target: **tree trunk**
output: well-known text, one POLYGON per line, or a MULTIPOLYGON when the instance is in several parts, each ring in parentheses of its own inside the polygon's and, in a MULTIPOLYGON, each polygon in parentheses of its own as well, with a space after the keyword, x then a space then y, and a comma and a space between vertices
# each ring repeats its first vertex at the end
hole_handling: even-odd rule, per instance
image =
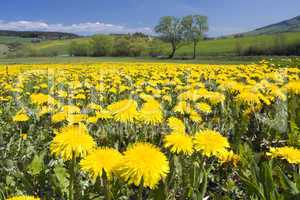
POLYGON ((193 44, 194 44, 193 55, 193 59, 196 59, 196 51, 197 41, 194 41, 193 44))
POLYGON ((170 55, 169 54, 169 59, 172 59, 174 57, 176 50, 176 46, 173 42, 172 44, 172 51, 170 55))

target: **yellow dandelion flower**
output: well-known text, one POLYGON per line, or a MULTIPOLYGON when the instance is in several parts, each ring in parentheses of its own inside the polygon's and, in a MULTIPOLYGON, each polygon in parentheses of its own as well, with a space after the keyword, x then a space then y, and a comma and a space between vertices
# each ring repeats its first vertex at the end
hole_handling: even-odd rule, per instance
POLYGON ((163 119, 163 115, 161 107, 159 102, 158 102, 154 100, 147 101, 149 102, 144 103, 139 113, 140 116, 139 117, 140 120, 148 124, 153 124, 153 125, 161 123, 163 119))
POLYGON ((67 119, 68 114, 64 112, 58 112, 60 113, 56 113, 52 115, 51 120, 54 124, 55 123, 61 122, 67 119))
POLYGON ((236 168, 238 161, 239 163, 240 158, 237 154, 233 154, 235 153, 231 150, 229 151, 227 150, 222 151, 218 152, 216 156, 220 162, 221 166, 222 165, 226 163, 232 163, 236 168))
POLYGON ((202 117, 194 110, 191 110, 189 118, 191 119, 189 120, 193 120, 191 121, 198 123, 202 121, 202 117))
POLYGON ((20 137, 24 140, 26 140, 28 137, 27 133, 23 133, 19 135, 21 136, 20 137))
POLYGON ((87 107, 90 109, 94 110, 98 110, 96 111, 101 110, 104 108, 100 107, 102 106, 94 103, 90 103, 90 105, 89 103, 87 107))
POLYGON ((205 130, 197 133, 196 134, 194 138, 194 146, 195 150, 201 152, 206 156, 210 157, 211 155, 215 155, 215 156, 220 152, 225 150, 230 147, 229 143, 226 137, 222 136, 219 132, 212 130, 205 130))
POLYGON ((46 103, 49 104, 55 104, 56 100, 52 97, 49 95, 41 93, 36 93, 38 94, 32 94, 30 97, 32 103, 35 104, 39 105, 46 104, 46 103))
POLYGON ((247 105, 260 105, 261 103, 260 99, 259 94, 254 92, 248 91, 244 91, 242 92, 235 97, 237 102, 243 103, 247 105))
POLYGON ((181 101, 174 107, 173 111, 174 109, 174 112, 177 112, 181 114, 189 114, 191 110, 191 108, 189 104, 185 101, 181 101))
POLYGON ((42 106, 39 110, 37 114, 39 115, 37 116, 41 116, 40 117, 46 114, 52 113, 51 112, 53 108, 49 106, 42 106))
POLYGON ((139 96, 140 98, 147 102, 148 101, 153 101, 154 99, 154 97, 150 95, 143 93, 142 92, 139 96))
POLYGON ((188 100, 196 102, 200 97, 200 96, 197 90, 190 90, 188 91, 187 91, 183 93, 182 93, 177 97, 180 99, 184 101, 187 101, 188 100))
POLYGON ((21 195, 23 196, 16 196, 8 198, 7 200, 40 200, 40 198, 32 196, 27 196, 21 195))
POLYGON ((164 95, 162 98, 163 100, 169 103, 173 102, 172 101, 172 97, 169 95, 164 95))
POLYGON ((66 116, 68 117, 66 118, 69 123, 71 124, 75 124, 77 123, 86 121, 88 117, 86 114, 71 114, 66 116))
POLYGON ((185 133, 185 126, 183 122, 179 119, 174 117, 170 117, 168 120, 168 125, 174 132, 179 133, 185 133))
POLYGON ((269 152, 267 152, 267 155, 272 157, 273 158, 277 157, 283 159, 287 160, 289 163, 294 164, 300 164, 300 150, 293 147, 290 147, 287 146, 283 147, 273 148, 271 147, 269 152))
POLYGON ((113 118, 112 113, 107 110, 103 109, 99 111, 96 111, 96 116, 97 118, 102 120, 111 119, 113 118))
POLYGON ((110 148, 102 147, 104 148, 99 148, 94 151, 81 161, 80 164, 82 170, 87 172, 91 174, 91 175, 95 180, 98 176, 100 177, 102 176, 102 172, 105 171, 106 175, 110 180, 112 176, 112 173, 114 173, 115 169, 120 163, 122 159, 122 154, 118 151, 114 149, 110 148))
POLYGON ((66 91, 60 90, 58 92, 57 90, 58 97, 64 98, 68 96, 68 93, 66 91))
POLYGON ((4 97, 0 96, 0 101, 6 102, 10 100, 9 97, 4 97))
POLYGON ((93 124, 97 123, 98 119, 97 116, 92 116, 88 117, 86 121, 89 123, 93 124))
POLYGON ((22 110, 20 111, 13 117, 13 121, 16 122, 24 122, 29 120, 29 116, 22 110))
POLYGON ((220 103, 224 102, 225 100, 225 96, 222 94, 218 92, 209 92, 206 96, 206 97, 209 101, 210 103, 214 105, 220 103))
POLYGON ((41 86, 40 87, 43 89, 44 89, 48 88, 48 84, 44 83, 43 83, 39 85, 41 86))
POLYGON ((284 86, 284 87, 289 93, 293 94, 300 95, 300 81, 291 81, 284 86))
POLYGON ((73 154, 75 157, 84 157, 95 147, 95 143, 92 137, 88 134, 88 130, 87 129, 83 124, 78 124, 80 125, 70 125, 61 129, 53 139, 50 145, 50 150, 52 154, 58 157, 60 156, 63 160, 70 160, 73 158, 73 154))
POLYGON ((139 115, 138 111, 137 110, 137 103, 133 100, 122 100, 112 104, 107 107, 108 111, 109 111, 113 114, 114 118, 116 121, 125 122, 132 122, 137 119, 138 119, 139 115))
POLYGON ((151 189, 155 188, 159 182, 161 180, 165 178, 169 172, 169 164, 167 159, 165 155, 155 146, 151 144, 147 143, 136 143, 127 149, 125 153, 121 163, 118 168, 118 172, 122 178, 130 184, 134 184, 134 185, 138 186, 142 183, 144 187, 148 187, 151 189))
POLYGON ((191 155, 193 152, 193 143, 192 139, 189 135, 180 133, 179 133, 174 132, 169 135, 166 135, 164 139, 164 147, 169 148, 172 153, 176 153, 178 154, 182 153, 186 155, 191 155))
POLYGON ((62 107, 63 112, 71 114, 77 113, 81 113, 79 112, 81 111, 79 107, 72 105, 66 105, 62 107))
POLYGON ((209 104, 205 103, 197 103, 196 106, 197 109, 204 113, 208 114, 212 112, 211 106, 209 104))

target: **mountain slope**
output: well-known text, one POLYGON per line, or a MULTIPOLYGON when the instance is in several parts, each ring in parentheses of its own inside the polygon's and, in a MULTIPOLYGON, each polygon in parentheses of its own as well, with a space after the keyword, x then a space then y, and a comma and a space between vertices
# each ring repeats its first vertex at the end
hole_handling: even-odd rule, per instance
POLYGON ((34 31, 16 31, 4 30, 0 30, 0 36, 18 37, 25 38, 37 38, 47 40, 52 39, 67 39, 78 38, 79 36, 75 34, 70 33, 58 32, 52 32, 34 31))
POLYGON ((271 34, 287 32, 300 32, 300 15, 291 19, 285 20, 281 22, 273 24, 260 28, 257 29, 253 31, 245 33, 247 35, 256 35, 271 34))

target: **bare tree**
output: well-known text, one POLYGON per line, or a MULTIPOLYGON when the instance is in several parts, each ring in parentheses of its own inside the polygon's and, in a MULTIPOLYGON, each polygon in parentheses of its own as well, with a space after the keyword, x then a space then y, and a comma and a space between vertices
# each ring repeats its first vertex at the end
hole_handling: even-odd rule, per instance
POLYGON ((193 42, 193 59, 197 58, 196 57, 196 49, 198 42, 204 38, 204 33, 208 31, 208 19, 206 16, 196 15, 188 15, 190 16, 185 16, 181 21, 182 26, 183 30, 184 39, 189 42, 193 42))
POLYGON ((182 19, 171 16, 165 16, 160 19, 159 23, 155 28, 155 32, 158 33, 163 41, 168 42, 171 44, 172 50, 169 56, 169 58, 173 58, 177 49, 179 48, 179 45, 183 38, 183 30, 181 20, 182 19))

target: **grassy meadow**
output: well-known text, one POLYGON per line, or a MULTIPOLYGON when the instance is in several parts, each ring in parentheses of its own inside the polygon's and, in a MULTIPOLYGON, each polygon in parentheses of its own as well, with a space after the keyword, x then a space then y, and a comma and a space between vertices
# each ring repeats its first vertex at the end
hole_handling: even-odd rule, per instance
MULTIPOLYGON (((249 47, 262 48, 271 48, 278 39, 278 35, 271 35, 245 36, 244 37, 236 38, 231 37, 200 41, 197 46, 197 56, 233 56, 238 55, 239 51, 247 50, 249 47)), ((4 45, 17 42, 23 44, 22 48, 17 51, 19 56, 27 56, 31 54, 35 56, 67 56, 69 53, 70 46, 72 42, 76 42, 79 44, 87 45, 90 41, 90 37, 85 37, 73 39, 53 40, 49 40, 43 41, 39 43, 30 43, 31 39, 29 38, 8 37, 0 36, 0 44, 2 47, 2 56, 3 58, 4 45)), ((290 45, 295 43, 299 43, 300 39, 300 34, 297 32, 293 32, 291 33, 284 33, 280 35, 282 42, 286 45, 290 45)), ((193 54, 191 44, 187 44, 183 43, 177 51, 176 56, 179 57, 187 57, 193 54)), ((169 44, 163 42, 159 42, 156 47, 161 50, 161 54, 166 55, 170 52, 170 48, 169 44)), ((151 42, 145 42, 145 48, 142 53, 142 56, 148 56, 150 50, 149 47, 151 42)), ((114 38, 117 36, 109 36, 114 38)), ((1 52, 0 55, 1 58, 1 52)))
POLYGON ((0 64, 53 64, 66 64, 71 63, 69 64, 82 63, 91 63, 114 62, 125 62, 138 63, 140 62, 145 63, 149 62, 156 63, 174 63, 209 64, 246 64, 257 63, 263 59, 267 58, 271 58, 276 60, 280 60, 285 57, 272 57, 252 56, 248 57, 228 56, 203 56, 199 57, 195 60, 170 59, 162 59, 147 57, 136 57, 138 58, 132 57, 80 57, 58 56, 52 57, 35 57, 13 58, 4 58, 0 59, 0 64))
MULTIPOLYGON (((248 36, 240 38, 229 38, 219 39, 200 41, 197 47, 198 55, 206 56, 223 55, 236 55, 236 48, 239 43, 243 48, 247 48, 251 45, 267 46, 273 44, 274 38, 277 36, 271 35, 261 35, 259 36, 248 36)), ((80 43, 84 43, 88 42, 88 38, 82 38, 76 39, 61 41, 57 40, 58 41, 48 41, 37 44, 30 45, 30 47, 37 51, 57 51, 61 54, 68 54, 68 47, 72 41, 76 41, 80 43)), ((296 33, 287 33, 283 34, 286 43, 291 44, 300 41, 300 35, 297 31, 296 33)), ((181 48, 178 49, 177 56, 187 56, 192 54, 192 48, 191 44, 183 44, 181 48)), ((164 52, 168 53, 169 48, 168 44, 161 43, 161 48, 164 52)))

